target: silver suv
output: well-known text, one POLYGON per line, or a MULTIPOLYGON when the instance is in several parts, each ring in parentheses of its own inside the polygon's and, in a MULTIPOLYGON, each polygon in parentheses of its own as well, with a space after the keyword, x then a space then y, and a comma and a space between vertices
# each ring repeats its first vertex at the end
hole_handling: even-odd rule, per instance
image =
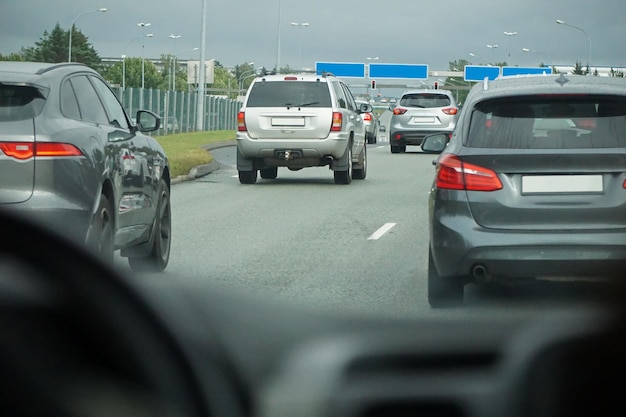
POLYGON ((423 89, 408 91, 403 94, 396 107, 392 109, 393 113, 390 122, 390 145, 392 153, 406 152, 406 145, 420 145, 424 137, 430 134, 443 132, 451 134, 455 128, 458 115, 458 110, 455 99, 450 91, 444 90, 423 89))
POLYGON ((276 179, 278 167, 286 167, 293 171, 308 167, 327 166, 334 171, 334 181, 338 184, 349 184, 352 179, 362 179, 366 178, 367 158, 365 142, 365 127, 362 115, 367 109, 358 106, 345 82, 331 75, 299 74, 287 75, 283 74, 262 76, 255 79, 248 90, 244 104, 238 115, 237 150, 237 166, 240 183, 251 184, 256 182, 258 170, 263 179, 276 179))

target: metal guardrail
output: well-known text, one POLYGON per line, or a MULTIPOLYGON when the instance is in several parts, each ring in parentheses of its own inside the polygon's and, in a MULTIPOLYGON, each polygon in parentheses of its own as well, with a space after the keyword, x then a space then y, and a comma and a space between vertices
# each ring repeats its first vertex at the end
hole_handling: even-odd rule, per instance
MULTIPOLYGON (((121 86, 113 89, 128 112, 133 119, 138 109, 149 110, 159 115, 162 119, 162 127, 156 134, 161 135, 196 131, 196 121, 198 93, 194 92, 177 92, 154 89, 128 88, 123 92, 121 86)), ((203 131, 230 130, 235 130, 237 126, 237 114, 242 104, 240 101, 214 95, 205 95, 203 131)))

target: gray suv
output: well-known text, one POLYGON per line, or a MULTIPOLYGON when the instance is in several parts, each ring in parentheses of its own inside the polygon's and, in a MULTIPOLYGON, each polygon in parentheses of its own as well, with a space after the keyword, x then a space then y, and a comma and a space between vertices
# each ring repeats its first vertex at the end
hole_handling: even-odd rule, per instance
POLYGON ((412 90, 404 92, 396 107, 389 109, 393 112, 390 122, 390 146, 392 154, 406 152, 406 145, 420 145, 424 137, 429 134, 443 132, 451 134, 456 125, 458 110, 455 99, 450 91, 444 90, 424 89, 420 90, 412 90))
POLYGON ((362 115, 367 109, 363 107, 358 107, 347 85, 339 79, 331 75, 299 74, 288 75, 283 74, 262 76, 255 79, 249 88, 244 103, 238 115, 237 150, 237 166, 240 182, 244 184, 256 183, 258 171, 262 179, 277 179, 278 167, 285 167, 293 171, 307 167, 328 166, 334 173, 334 181, 338 184, 349 184, 352 179, 365 179, 367 170, 367 152, 365 144, 365 127, 362 115))

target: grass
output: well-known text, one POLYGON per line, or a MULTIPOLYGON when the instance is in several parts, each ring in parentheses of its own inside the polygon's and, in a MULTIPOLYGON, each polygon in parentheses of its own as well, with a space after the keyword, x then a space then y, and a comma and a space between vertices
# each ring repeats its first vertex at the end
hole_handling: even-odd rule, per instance
POLYGON ((235 131, 230 130, 224 131, 196 132, 169 135, 157 137, 155 137, 164 149, 169 160, 172 178, 182 175, 185 175, 195 166, 206 164, 210 163, 214 158, 209 151, 203 148, 203 146, 214 142, 221 142, 235 139, 235 131))

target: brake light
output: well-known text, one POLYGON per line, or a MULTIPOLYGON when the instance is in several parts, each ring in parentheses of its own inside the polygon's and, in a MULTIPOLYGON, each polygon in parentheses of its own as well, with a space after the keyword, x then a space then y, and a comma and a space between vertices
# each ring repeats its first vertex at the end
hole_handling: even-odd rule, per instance
POLYGON ((284 80, 287 81, 297 81, 298 79, 297 77, 293 76, 288 76, 284 77, 284 80))
POLYGON ((396 107, 393 111, 393 114, 396 115, 401 115, 406 113, 408 109, 396 107))
POLYGON ((78 148, 73 145, 65 143, 50 143, 44 142, 40 143, 18 142, 6 142, 4 143, 0 143, 0 150, 9 157, 21 160, 26 160, 35 156, 38 157, 67 157, 82 156, 82 152, 78 148))
POLYGON ((446 108, 442 109, 442 111, 444 114, 451 115, 455 115, 458 113, 458 109, 453 107, 449 108, 446 108))
POLYGON ((453 155, 445 155, 437 165, 436 184, 437 188, 442 189, 447 189, 473 191, 494 191, 502 189, 502 184, 497 175, 494 171, 476 165, 465 163, 457 157, 453 155))
POLYGON ((342 128, 343 116, 341 112, 333 112, 333 116, 332 120, 331 131, 341 131, 342 128))
POLYGON ((238 131, 243 132, 247 131, 247 128, 245 122, 245 112, 239 112, 237 118, 237 125, 238 131))
POLYGON ((371 122, 373 118, 372 119, 372 114, 370 113, 365 113, 363 116, 364 121, 368 121, 371 122))

